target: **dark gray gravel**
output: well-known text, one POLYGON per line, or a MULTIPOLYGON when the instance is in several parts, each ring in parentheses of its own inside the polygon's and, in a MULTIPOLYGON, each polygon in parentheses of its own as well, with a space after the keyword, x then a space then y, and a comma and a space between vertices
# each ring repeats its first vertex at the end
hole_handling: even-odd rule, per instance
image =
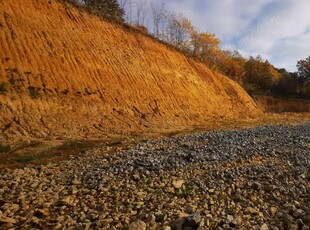
POLYGON ((31 166, 21 169, 2 171, 0 177, 0 228, 9 229, 50 229, 172 229, 190 229, 310 229, 310 123, 298 126, 267 126, 247 130, 215 131, 190 136, 151 141, 139 144, 134 149, 98 157, 84 157, 45 166, 31 166))

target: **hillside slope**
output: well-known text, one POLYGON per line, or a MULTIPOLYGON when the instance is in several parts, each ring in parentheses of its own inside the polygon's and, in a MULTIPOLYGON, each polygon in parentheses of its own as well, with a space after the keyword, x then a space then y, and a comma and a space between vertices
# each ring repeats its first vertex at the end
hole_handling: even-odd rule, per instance
POLYGON ((111 133, 126 133, 144 130, 156 131, 162 129, 177 129, 194 125, 216 117, 238 117, 255 116, 261 112, 252 100, 239 85, 227 78, 211 71, 203 65, 196 63, 162 44, 140 34, 136 34, 116 25, 104 22, 95 17, 79 11, 70 6, 65 6, 55 0, 1 0, 0 5, 0 116, 1 141, 15 141, 34 138, 64 138, 97 137, 111 133))

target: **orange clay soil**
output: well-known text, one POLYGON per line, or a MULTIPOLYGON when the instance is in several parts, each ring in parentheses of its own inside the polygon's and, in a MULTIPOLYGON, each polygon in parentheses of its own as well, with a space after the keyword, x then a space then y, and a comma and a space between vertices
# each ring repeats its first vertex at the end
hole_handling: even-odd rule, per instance
POLYGON ((211 71, 206 67, 187 58, 183 55, 160 43, 141 34, 130 31, 121 26, 105 22, 96 17, 54 0, 1 0, 0 5, 0 130, 1 134, 0 143, 17 143, 21 141, 90 138, 101 138, 113 135, 130 135, 139 132, 159 132, 181 130, 206 123, 215 118, 240 118, 255 117, 262 114, 250 96, 236 83, 226 77, 211 71))

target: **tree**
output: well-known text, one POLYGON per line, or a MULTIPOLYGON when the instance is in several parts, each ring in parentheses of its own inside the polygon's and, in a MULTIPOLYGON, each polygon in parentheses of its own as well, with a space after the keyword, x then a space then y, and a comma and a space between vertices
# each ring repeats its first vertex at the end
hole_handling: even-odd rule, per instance
POLYGON ((298 90, 300 94, 306 97, 310 97, 310 56, 303 60, 298 61, 297 65, 298 73, 297 71, 298 76, 298 80, 299 86, 298 90))
POLYGON ((137 19, 136 24, 138 26, 146 26, 145 23, 146 18, 148 14, 148 12, 147 1, 145 0, 136 0, 136 18, 137 19))
POLYGON ((162 22, 163 24, 165 17, 166 19, 167 12, 165 8, 165 4, 164 3, 160 6, 154 3, 151 3, 151 8, 153 24, 154 35, 158 38, 160 37, 160 31, 159 33, 160 25, 162 22))
POLYGON ((131 24, 133 23, 133 0, 119 0, 119 3, 122 10, 123 8, 124 12, 125 18, 128 23, 131 24))
POLYGON ((122 9, 124 9, 128 6, 126 5, 129 4, 129 0, 119 0, 119 4, 122 9))
POLYGON ((299 87, 298 84, 298 77, 297 73, 290 73, 285 70, 287 69, 279 69, 277 70, 281 75, 281 77, 278 83, 275 85, 274 90, 276 93, 284 95, 293 95, 298 94, 299 87))
POLYGON ((259 56, 255 57, 257 58, 250 57, 250 58, 245 64, 246 75, 245 76, 246 85, 250 85, 254 87, 255 91, 268 90, 272 89, 278 82, 280 79, 281 75, 267 60, 265 61, 259 56))
POLYGON ((168 28, 167 41, 171 44, 180 49, 184 51, 188 51, 190 49, 191 43, 191 38, 190 34, 193 29, 193 27, 190 20, 186 18, 181 14, 177 15, 173 14, 171 14, 168 20, 168 28))
POLYGON ((310 56, 303 60, 298 61, 297 66, 298 72, 298 76, 302 84, 309 84, 310 82, 310 56))
POLYGON ((118 0, 83 0, 82 2, 84 3, 87 8, 93 11, 99 15, 100 17, 112 20, 123 22, 124 20, 124 10, 122 9, 117 1, 118 0))
POLYGON ((219 66, 219 62, 222 57, 223 59, 223 53, 219 46, 221 41, 217 38, 215 34, 211 33, 205 32, 200 33, 195 30, 191 30, 191 40, 193 57, 203 62, 211 68, 216 68, 219 66))
POLYGON ((220 68, 219 70, 225 75, 236 81, 241 84, 243 84, 245 79, 245 64, 246 60, 241 55, 238 51, 233 51, 227 50, 223 52, 223 57, 221 61, 220 68))

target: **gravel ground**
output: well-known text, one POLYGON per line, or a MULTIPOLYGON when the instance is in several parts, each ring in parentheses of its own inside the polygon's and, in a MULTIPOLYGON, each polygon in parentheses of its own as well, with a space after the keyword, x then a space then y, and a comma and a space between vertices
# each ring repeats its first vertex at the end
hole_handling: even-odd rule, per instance
POLYGON ((257 229, 261 230, 274 229, 310 229, 310 123, 298 126, 267 126, 247 130, 215 131, 187 136, 146 142, 137 145, 134 149, 95 157, 79 157, 63 162, 41 166, 28 166, 23 169, 7 169, 0 172, 0 229, 137 229, 257 229))

